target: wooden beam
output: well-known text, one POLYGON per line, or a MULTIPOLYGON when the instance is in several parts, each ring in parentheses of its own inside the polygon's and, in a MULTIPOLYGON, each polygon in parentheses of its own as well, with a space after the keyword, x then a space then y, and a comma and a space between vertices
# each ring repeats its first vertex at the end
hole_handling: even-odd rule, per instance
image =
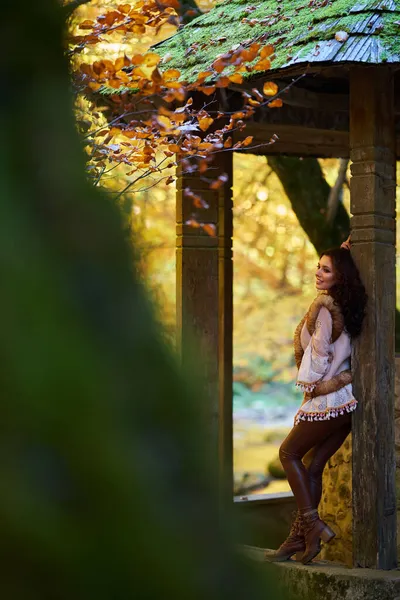
POLYGON ((394 357, 396 288, 395 267, 395 189, 396 183, 394 103, 393 77, 391 71, 380 66, 373 68, 353 67, 350 74, 350 137, 352 168, 351 197, 353 255, 368 293, 367 317, 361 336, 354 341, 352 364, 355 396, 359 402, 353 421, 353 546, 354 566, 393 570, 397 566, 396 533, 395 445, 394 436, 394 357))
MULTIPOLYGON (((271 74, 259 80, 245 80, 243 84, 239 85, 231 85, 230 89, 238 91, 245 90, 249 92, 255 88, 262 93, 264 83, 271 80, 279 86, 280 96, 286 106, 291 106, 301 108, 306 108, 331 113, 342 113, 349 114, 349 93, 330 93, 325 91, 328 85, 331 87, 335 80, 330 80, 323 76, 316 78, 316 74, 303 77, 298 85, 293 82, 297 79, 293 77, 291 82, 289 78, 282 79, 271 74), (307 88, 308 81, 312 81, 311 89, 307 88), (320 92, 316 87, 316 81, 320 86, 320 92)), ((395 114, 400 115, 400 96, 398 93, 399 89, 396 87, 395 102, 395 114)), ((343 80, 347 79, 347 75, 344 76, 343 71, 339 71, 343 80)))
POLYGON ((189 369, 190 357, 196 356, 196 370, 200 377, 203 396, 206 402, 205 415, 209 430, 209 436, 204 445, 212 458, 213 465, 217 468, 223 497, 226 502, 233 502, 233 483, 232 380, 233 370, 232 347, 233 319, 233 288, 232 237, 233 210, 232 193, 232 152, 218 154, 213 165, 213 175, 226 172, 229 181, 218 190, 210 190, 209 185, 201 180, 199 173, 185 175, 179 174, 177 184, 177 207, 176 212, 177 226, 176 275, 177 336, 183 366, 189 369), (185 225, 192 216, 194 211, 198 221, 215 224, 217 234, 214 238, 201 229, 185 225), (193 209, 192 200, 183 193, 187 187, 208 202, 209 208, 204 210, 193 209))
POLYGON ((274 155, 279 154, 293 156, 305 156, 321 158, 349 158, 349 133, 341 131, 311 129, 305 126, 298 126, 278 124, 271 125, 249 122, 243 132, 234 132, 234 142, 242 140, 249 136, 253 136, 253 142, 246 151, 247 153, 265 155, 274 155), (267 144, 274 134, 278 136, 277 141, 272 144, 267 144))
MULTIPOLYGON (((253 136, 253 143, 247 149, 240 152, 262 155, 274 155, 279 154, 291 156, 305 156, 317 158, 350 158, 350 144, 348 132, 342 131, 325 130, 310 128, 306 126, 295 125, 256 123, 250 120, 242 132, 234 132, 234 142, 243 140, 249 135, 253 136), (267 144, 274 134, 279 138, 274 144, 267 144)), ((396 139, 396 157, 400 161, 400 133, 396 139)))
POLYGON ((267 105, 257 109, 254 115, 253 120, 258 123, 263 124, 274 124, 300 126, 309 129, 317 129, 327 131, 349 131, 349 117, 348 113, 339 112, 324 110, 318 110, 311 108, 304 108, 296 106, 290 106, 284 103, 283 108, 269 108, 267 105))

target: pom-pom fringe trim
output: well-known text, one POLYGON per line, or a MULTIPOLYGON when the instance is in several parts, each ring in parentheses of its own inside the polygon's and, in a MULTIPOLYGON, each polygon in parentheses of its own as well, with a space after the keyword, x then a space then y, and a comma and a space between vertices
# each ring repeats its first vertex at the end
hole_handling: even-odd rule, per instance
POLYGON ((347 412, 349 413, 355 410, 357 405, 357 400, 353 399, 352 401, 345 405, 338 407, 333 408, 329 408, 325 411, 321 412, 307 412, 300 409, 297 413, 295 417, 294 424, 297 425, 301 421, 323 421, 343 415, 347 412))

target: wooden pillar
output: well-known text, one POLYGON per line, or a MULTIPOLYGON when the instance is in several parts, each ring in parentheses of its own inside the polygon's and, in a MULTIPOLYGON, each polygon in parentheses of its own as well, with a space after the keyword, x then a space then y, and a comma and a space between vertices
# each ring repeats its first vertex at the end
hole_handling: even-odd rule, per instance
POLYGON ((354 566, 387 569, 396 568, 396 509, 394 419, 394 352, 396 289, 395 268, 395 191, 396 175, 393 77, 390 68, 380 67, 355 67, 350 70, 350 137, 352 168, 351 197, 353 256, 358 266, 368 294, 367 316, 362 334, 354 343, 352 363, 354 378, 354 395, 360 401, 353 418, 353 552, 354 566))
POLYGON ((211 448, 212 463, 218 467, 218 474, 225 497, 233 502, 233 480, 232 385, 233 283, 232 238, 233 233, 232 170, 233 153, 221 152, 215 159, 207 176, 214 178, 223 173, 228 175, 228 182, 218 190, 211 190, 208 184, 201 180, 198 172, 187 175, 180 174, 177 184, 177 261, 176 266, 177 330, 183 365, 190 354, 196 353, 196 366, 201 378, 202 392, 207 404, 206 412, 210 438, 204 442, 207 449, 211 448), (194 228, 185 224, 192 216, 195 211, 198 221, 215 224, 217 236, 213 237, 200 228, 194 228), (193 201, 183 193, 186 187, 203 198, 210 208, 199 210, 193 208, 193 201))

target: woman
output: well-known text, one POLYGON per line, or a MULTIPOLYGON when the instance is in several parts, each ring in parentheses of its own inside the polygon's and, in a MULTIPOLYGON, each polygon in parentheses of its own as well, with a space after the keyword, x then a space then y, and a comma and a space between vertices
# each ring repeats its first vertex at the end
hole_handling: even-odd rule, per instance
POLYGON ((367 297, 357 269, 350 255, 350 238, 340 248, 329 250, 321 255, 316 272, 316 288, 320 293, 311 305, 307 313, 298 326, 295 335, 295 357, 299 371, 296 385, 304 391, 304 400, 295 417, 295 424, 280 448, 280 458, 296 501, 298 508, 289 536, 271 559, 277 561, 287 560, 292 556, 301 554, 302 564, 307 564, 321 551, 320 541, 329 542, 336 534, 319 518, 318 507, 322 493, 322 475, 324 467, 331 456, 339 449, 351 430, 351 412, 356 408, 357 402, 352 392, 350 364, 351 348, 351 339, 359 335, 363 321, 367 297))

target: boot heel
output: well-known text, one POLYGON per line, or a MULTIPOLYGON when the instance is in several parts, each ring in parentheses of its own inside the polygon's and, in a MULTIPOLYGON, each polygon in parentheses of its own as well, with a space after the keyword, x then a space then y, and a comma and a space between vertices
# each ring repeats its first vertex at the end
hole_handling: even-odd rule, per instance
POLYGON ((297 552, 295 558, 297 562, 301 562, 304 552, 297 552))
POLYGON ((325 526, 323 530, 321 532, 320 537, 324 543, 329 543, 336 535, 334 531, 328 526, 325 526))

